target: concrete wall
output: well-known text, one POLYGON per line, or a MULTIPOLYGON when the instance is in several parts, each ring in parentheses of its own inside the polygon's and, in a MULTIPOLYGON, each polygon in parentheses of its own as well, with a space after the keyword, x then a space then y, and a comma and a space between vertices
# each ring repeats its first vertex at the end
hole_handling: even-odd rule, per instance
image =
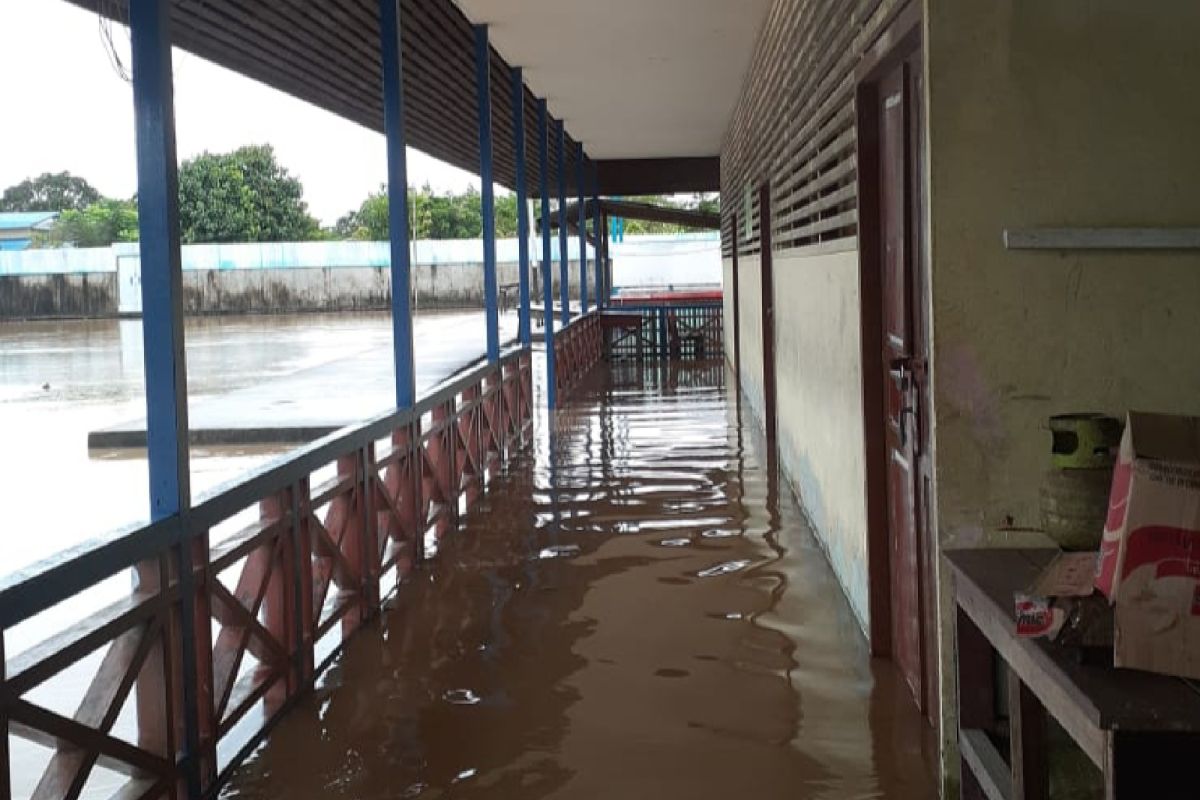
MULTIPOLYGON (((185 310, 190 314, 277 313, 304 311, 331 311, 378 310, 390 307, 390 277, 388 267, 327 267, 272 269, 191 269, 183 272, 185 310)), ((117 272, 87 271, 75 273, 64 273, 0 275, 0 319, 114 316, 119 309, 117 272)), ((418 264, 412 268, 413 303, 419 308, 475 308, 483 306, 483 281, 481 264, 418 264)), ((499 285, 518 283, 519 267, 514 263, 497 265, 499 285)), ((579 298, 578 262, 572 261, 569 268, 569 291, 573 299, 579 298)), ((557 299, 558 267, 556 263, 554 284, 557 299)), ((593 265, 589 261, 589 290, 593 265)), ((540 302, 540 293, 534 293, 535 302, 540 302)))
MULTIPOLYGON (((929 172, 938 530, 942 547, 1010 543, 1009 536, 995 532, 1009 516, 1018 525, 1036 524, 1039 477, 1048 464, 1049 439, 1041 426, 1048 415, 1070 411, 1124 412, 1127 408, 1200 413, 1200 253, 1016 252, 1001 247, 1002 229, 1025 226, 1195 226, 1200 205, 1200 106, 1191 97, 1200 66, 1200 4, 1187 0, 1142 4, 1110 0, 999 0, 990 3, 926 0, 929 172)), ((942 575, 941 658, 947 771, 954 771, 953 641, 947 583, 942 575)))
POLYGON ((116 273, 82 273, 69 275, 60 274, 9 276, 0 277, 0 320, 7 318, 21 319, 51 317, 86 317, 111 316, 117 312, 117 286, 116 273))
POLYGON ((851 242, 841 253, 803 256, 803 251, 776 252, 774 262, 778 443, 781 466, 812 523, 863 631, 869 618, 866 534, 865 475, 858 255, 851 242))
MULTIPOLYGON (((852 239, 819 255, 806 250, 776 251, 773 262, 776 317, 775 366, 777 381, 778 448, 783 473, 809 517, 863 631, 869 620, 866 538, 865 478, 858 258, 852 239)), ((744 256, 739 259, 741 322, 741 387, 753 415, 761 422, 764 411, 761 312, 761 259, 744 256)), ((728 291, 725 305, 726 331, 732 331, 732 293, 728 291)), ((726 258, 727 281, 732 280, 732 261, 726 258)), ((727 336, 727 353, 733 337, 727 336)))
POLYGON ((723 351, 730 366, 735 363, 735 353, 733 299, 733 262, 731 258, 723 258, 722 263, 722 278, 724 290, 723 317, 723 351))
MULTIPOLYGON (((185 309, 192 314, 230 313, 277 313, 283 311, 329 311, 378 310, 390 307, 390 271, 384 267, 325 268, 273 270, 209 270, 184 272, 185 309)), ((478 264, 423 264, 412 267, 413 304, 419 308, 474 308, 484 306, 482 266, 478 264)), ((517 264, 499 264, 497 268, 498 285, 515 284, 520 278, 517 264)), ((573 298, 578 298, 578 264, 571 261, 569 290, 573 298)))
MULTIPOLYGON (((741 387, 754 416, 762 423, 764 407, 763 378, 761 263, 759 256, 741 255, 739 259, 739 295, 741 340, 740 369, 741 387)), ((725 294, 726 302, 731 302, 732 292, 725 294)))
MULTIPOLYGON (((390 246, 385 242, 338 242, 258 243, 187 245, 181 250, 186 309, 191 313, 286 312, 290 311, 380 309, 390 304, 390 246)), ((66 248, 0 253, 0 319, 66 316, 97 316, 138 312, 140 287, 138 244, 121 242, 110 247, 78 249, 66 248), (74 286, 111 284, 110 290, 83 303, 68 292, 74 286)), ((482 240, 440 240, 413 242, 413 292, 418 308, 466 308, 483 306, 482 240)), ((712 233, 668 237, 638 236, 612 246, 624 261, 625 280, 631 284, 663 285, 685 277, 692 281, 719 281, 719 243, 712 233), (696 269, 685 269, 694 260, 696 269)), ((518 283, 518 242, 514 239, 497 240, 498 284, 518 283)), ((579 299, 578 239, 568 239, 570 297, 579 299)), ((555 298, 560 271, 557 236, 552 243, 555 298)), ((540 302, 540 270, 534 262, 534 302, 540 302)), ((594 254, 589 247, 589 291, 594 285, 594 254)), ((530 253, 540 255, 540 243, 530 253)))

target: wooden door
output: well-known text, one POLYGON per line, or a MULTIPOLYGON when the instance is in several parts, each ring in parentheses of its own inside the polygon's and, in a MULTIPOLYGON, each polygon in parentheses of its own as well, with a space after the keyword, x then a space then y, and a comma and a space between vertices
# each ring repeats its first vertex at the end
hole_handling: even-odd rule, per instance
POLYGON ((928 336, 925 308, 919 160, 921 156, 919 63, 913 58, 899 64, 881 79, 878 92, 880 237, 883 314, 882 360, 884 392, 887 512, 891 601, 891 637, 894 658, 922 709, 934 687, 927 674, 932 656, 926 637, 930 610, 925 513, 930 474, 927 420, 923 417, 928 406, 926 373, 928 336))
POLYGON ((770 195, 770 184, 764 184, 759 191, 759 209, 760 239, 762 342, 763 362, 764 425, 767 445, 768 467, 774 466, 777 449, 775 330, 775 301, 773 287, 773 278, 770 195))

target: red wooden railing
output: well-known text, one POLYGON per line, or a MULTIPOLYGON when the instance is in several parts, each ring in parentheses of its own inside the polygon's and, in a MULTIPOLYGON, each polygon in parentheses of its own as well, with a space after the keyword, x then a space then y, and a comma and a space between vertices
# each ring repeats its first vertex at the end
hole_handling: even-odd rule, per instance
MULTIPOLYGON (((128 777, 119 795, 128 799, 212 793, 288 707, 308 689, 354 631, 380 611, 381 599, 482 494, 489 476, 526 437, 532 415, 531 354, 515 350, 496 367, 482 366, 434 393, 414 410, 390 414, 320 441, 203 500, 184 514, 88 544, 0 582, 0 633, 133 569, 137 588, 129 596, 5 660, 0 645, 0 731, 51 748, 52 754, 33 791, 34 798, 76 798, 98 764, 128 777), (55 713, 29 696, 63 670, 95 663, 74 714, 55 713), (136 705, 136 732, 113 732, 122 708, 130 697, 136 705), (213 533, 249 515, 255 518, 230 536, 213 533)), ((4 771, 0 799, 13 794, 8 734, 0 737, 4 771)))
POLYGON ((604 355, 604 338, 599 315, 594 312, 579 318, 554 335, 556 370, 555 374, 557 393, 561 397, 597 364, 604 355))

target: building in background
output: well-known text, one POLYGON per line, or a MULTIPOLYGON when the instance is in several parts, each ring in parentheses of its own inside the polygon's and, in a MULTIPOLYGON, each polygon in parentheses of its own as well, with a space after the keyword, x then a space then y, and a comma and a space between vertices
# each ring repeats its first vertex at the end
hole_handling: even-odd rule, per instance
POLYGON ((0 212, 0 251, 18 251, 30 248, 36 233, 49 231, 58 217, 58 212, 0 212))

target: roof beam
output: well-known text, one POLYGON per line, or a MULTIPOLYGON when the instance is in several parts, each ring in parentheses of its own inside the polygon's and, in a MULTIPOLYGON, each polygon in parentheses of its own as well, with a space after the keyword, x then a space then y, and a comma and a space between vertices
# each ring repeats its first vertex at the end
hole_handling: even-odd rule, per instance
MULTIPOLYGON (((675 208, 646 203, 606 199, 600 199, 600 212, 608 216, 679 225, 697 229, 720 230, 720 215, 695 209, 675 208)), ((568 230, 576 231, 578 227, 579 203, 571 203, 565 206, 568 230)), ((552 229, 558 228, 560 216, 557 210, 549 214, 550 225, 552 229)), ((585 205, 585 213, 589 214, 594 213, 596 200, 588 200, 585 205)), ((538 224, 540 231, 541 221, 539 217, 538 224)))
POLYGON ((720 157, 714 157, 597 160, 600 194, 608 196, 643 196, 648 195, 705 192, 716 192, 720 190, 720 157))

